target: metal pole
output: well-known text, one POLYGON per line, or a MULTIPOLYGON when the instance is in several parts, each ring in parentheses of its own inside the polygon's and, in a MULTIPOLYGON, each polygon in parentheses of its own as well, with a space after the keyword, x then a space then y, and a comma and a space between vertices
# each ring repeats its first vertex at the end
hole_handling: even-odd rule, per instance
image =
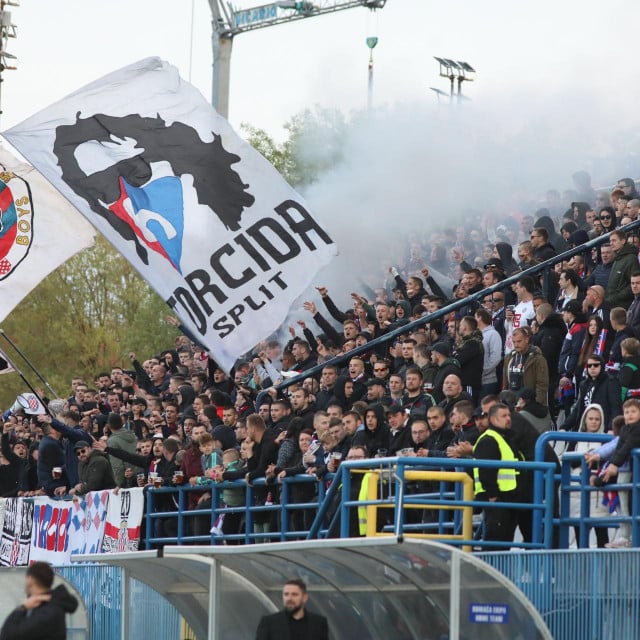
POLYGON ((218 640, 220 636, 220 609, 221 600, 219 591, 220 591, 221 580, 220 579, 221 569, 220 560, 214 558, 210 566, 209 587, 209 599, 208 640, 218 640))
POLYGON ((126 640, 129 638, 129 598, 130 594, 129 583, 129 575, 126 568, 121 568, 121 575, 121 630, 122 638, 126 640))
POLYGON ((459 640, 460 624, 460 577, 461 579, 460 562, 461 552, 456 549, 452 549, 450 567, 451 570, 450 579, 449 628, 449 634, 448 638, 451 640, 459 640))
POLYGON ((369 112, 372 109, 373 91, 373 62, 372 51, 371 49, 369 62, 368 67, 368 85, 367 108, 369 112))
POLYGON ((212 103, 217 112, 225 118, 228 118, 229 110, 230 76, 230 68, 232 48, 233 41, 231 36, 222 35, 215 31, 215 24, 212 36, 213 66, 212 95, 212 103))

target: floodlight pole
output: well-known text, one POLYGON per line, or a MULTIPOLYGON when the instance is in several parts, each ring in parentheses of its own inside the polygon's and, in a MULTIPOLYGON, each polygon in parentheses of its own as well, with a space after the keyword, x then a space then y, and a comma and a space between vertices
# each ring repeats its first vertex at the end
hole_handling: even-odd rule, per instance
POLYGON ((475 74, 475 69, 466 62, 456 61, 450 59, 434 56, 439 65, 439 75, 444 78, 448 78, 450 82, 450 104, 453 104, 455 93, 455 80, 458 84, 457 93, 457 101, 459 105, 462 101, 462 92, 461 90, 463 81, 472 81, 475 79, 469 74, 475 74))
POLYGON ((371 10, 382 9, 388 0, 314 0, 276 0, 268 4, 236 11, 226 0, 208 0, 212 16, 212 46, 213 58, 212 91, 212 105, 226 119, 229 111, 230 69, 233 38, 241 33, 277 25, 357 7, 364 7, 371 10))

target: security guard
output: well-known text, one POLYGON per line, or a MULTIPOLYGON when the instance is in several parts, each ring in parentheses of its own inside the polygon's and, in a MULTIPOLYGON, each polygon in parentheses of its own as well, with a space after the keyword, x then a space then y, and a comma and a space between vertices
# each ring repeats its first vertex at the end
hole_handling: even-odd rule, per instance
MULTIPOLYGON (((520 461, 510 442, 511 415, 508 407, 498 402, 489 409, 489 428, 480 435, 475 444, 473 451, 474 458, 481 460, 500 460, 514 462, 520 461)), ((476 468, 474 470, 475 495, 479 500, 494 502, 518 502, 517 471, 513 468, 476 468)), ((512 542, 517 522, 516 510, 502 507, 484 509, 484 520, 485 526, 484 539, 490 541, 499 541, 512 542)))

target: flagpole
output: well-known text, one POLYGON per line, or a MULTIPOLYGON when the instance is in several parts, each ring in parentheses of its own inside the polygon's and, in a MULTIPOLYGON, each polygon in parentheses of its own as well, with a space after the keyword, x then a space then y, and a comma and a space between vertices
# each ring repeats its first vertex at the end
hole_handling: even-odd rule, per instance
MULTIPOLYGON (((38 398, 40 402, 47 412, 52 418, 55 417, 49 409, 48 405, 37 391, 25 377, 22 372, 6 353, 4 355, 8 363, 15 371, 19 375, 22 380, 28 387, 33 394, 38 398)), ((3 335, 4 333, 1 329, 0 331, 3 335)))
MULTIPOLYGON (((42 383, 50 390, 54 397, 58 398, 59 396, 44 377, 34 366, 21 350, 9 337, 4 330, 0 328, 0 334, 20 356, 37 376, 42 383)), ((14 368, 19 371, 15 364, 11 363, 14 368)), ((26 381, 20 372, 21 377, 26 381)))

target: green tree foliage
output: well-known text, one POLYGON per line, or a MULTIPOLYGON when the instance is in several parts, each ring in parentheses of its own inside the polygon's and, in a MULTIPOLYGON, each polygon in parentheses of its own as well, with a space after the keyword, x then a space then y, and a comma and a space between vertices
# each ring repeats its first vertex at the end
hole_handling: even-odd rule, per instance
POLYGON ((340 111, 317 107, 312 110, 308 109, 292 117, 284 126, 287 136, 284 142, 278 143, 267 132, 245 123, 241 126, 247 137, 247 141, 269 161, 293 187, 301 189, 317 180, 320 175, 336 167, 343 159, 343 142, 347 125, 345 118, 340 111))
POLYGON ((317 106, 314 110, 306 110, 299 114, 292 117, 284 126, 289 135, 284 144, 286 152, 292 159, 292 165, 288 175, 290 184, 297 187, 303 187, 316 181, 322 174, 332 170, 343 161, 344 145, 347 123, 343 114, 339 110, 321 108, 317 106))
MULTIPOLYGON (((82 376, 90 385, 98 372, 114 365, 126 365, 128 351, 135 351, 143 355, 150 355, 172 346, 177 332, 163 321, 169 311, 162 299, 146 284, 129 263, 112 248, 103 237, 99 237, 95 245, 77 255, 52 273, 35 288, 8 317, 2 325, 6 333, 19 347, 62 397, 68 393, 72 375, 82 376)), ((16 374, 2 376, 0 390, 0 405, 4 408, 12 403, 17 393, 28 390, 16 374)), ((38 383, 37 379, 19 358, 15 358, 16 364, 32 384, 38 383)), ((1 345, 13 359, 11 349, 1 345)))

